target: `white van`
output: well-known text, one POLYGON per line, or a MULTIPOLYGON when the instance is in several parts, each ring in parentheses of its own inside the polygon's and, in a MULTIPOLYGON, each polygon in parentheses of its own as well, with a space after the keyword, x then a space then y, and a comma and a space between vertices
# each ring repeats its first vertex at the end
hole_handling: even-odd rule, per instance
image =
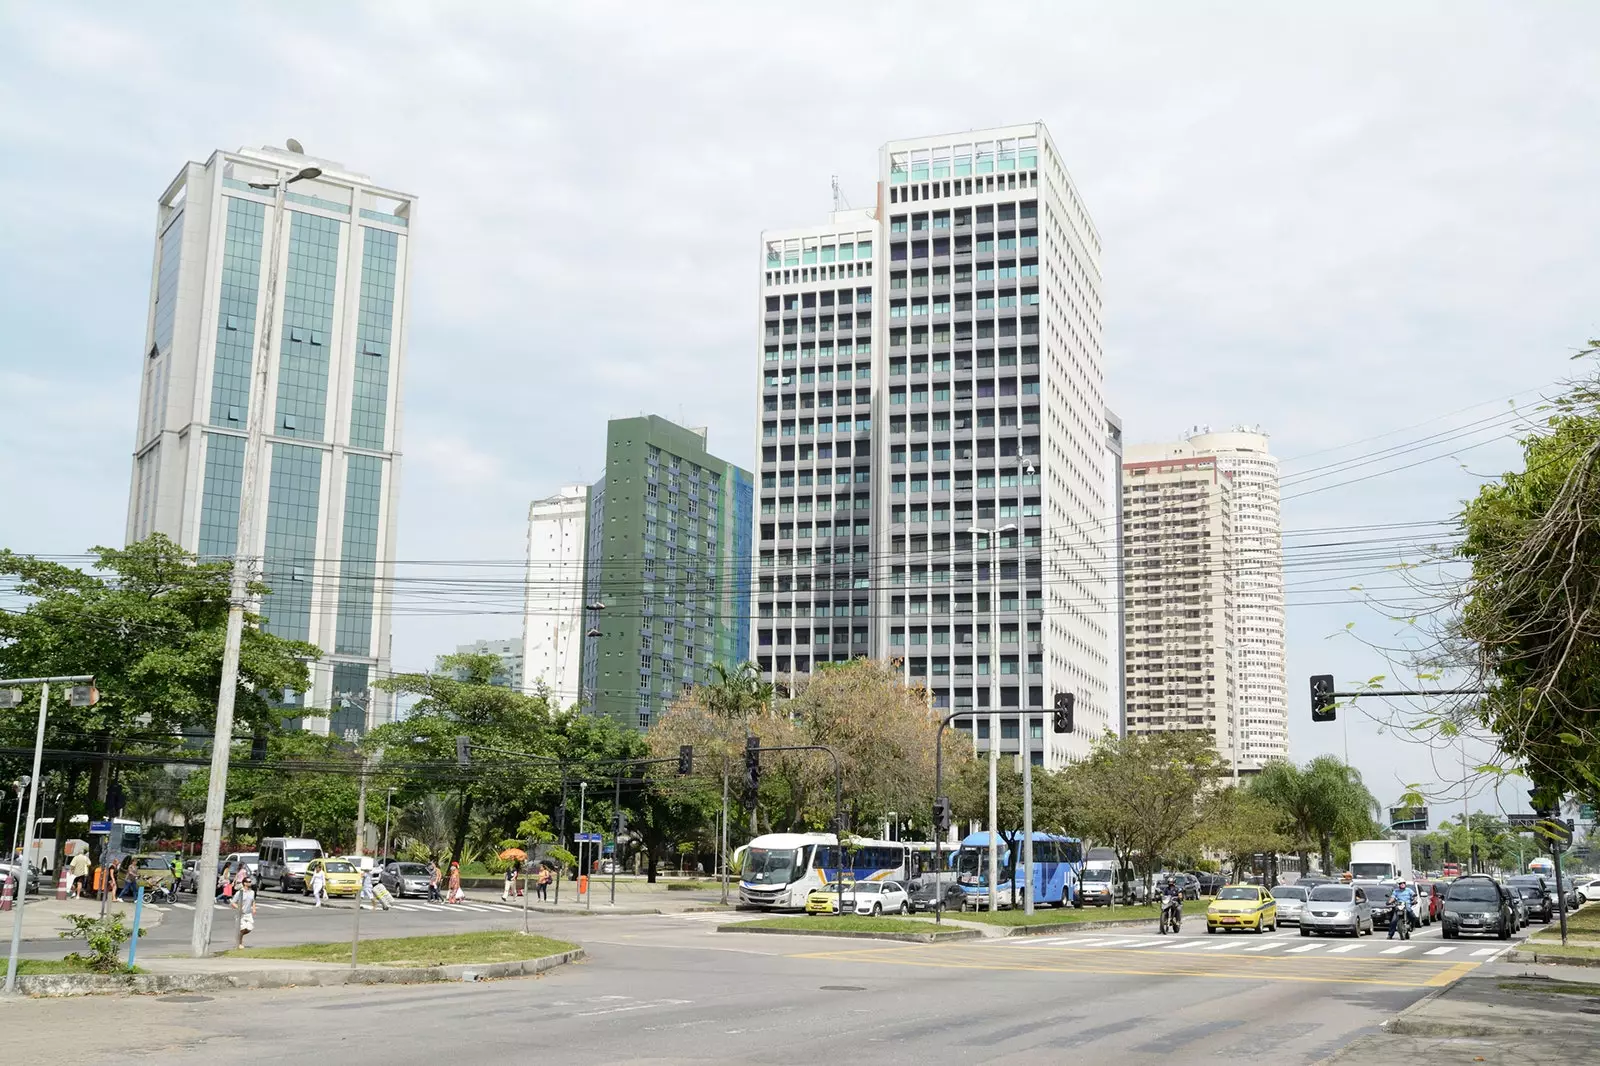
POLYGON ((303 889, 307 865, 313 860, 324 856, 319 842, 313 839, 272 837, 260 840, 257 849, 259 855, 257 873, 258 887, 263 890, 273 886, 285 893, 303 889))

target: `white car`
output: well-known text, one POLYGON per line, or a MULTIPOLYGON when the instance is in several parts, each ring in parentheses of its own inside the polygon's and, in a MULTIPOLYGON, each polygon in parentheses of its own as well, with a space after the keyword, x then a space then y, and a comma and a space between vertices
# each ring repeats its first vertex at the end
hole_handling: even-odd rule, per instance
POLYGON ((1580 905, 1585 905, 1590 901, 1600 899, 1600 877, 1581 877, 1575 880, 1576 895, 1580 905))
POLYGON ((1276 901, 1277 909, 1277 922, 1281 925, 1287 923, 1298 925, 1308 900, 1310 891, 1308 888, 1293 886, 1279 886, 1271 889, 1271 894, 1276 901))
POLYGON ((846 890, 844 902, 847 910, 853 908, 855 914, 876 916, 888 913, 910 913, 910 899, 906 889, 897 881, 859 881, 846 890))

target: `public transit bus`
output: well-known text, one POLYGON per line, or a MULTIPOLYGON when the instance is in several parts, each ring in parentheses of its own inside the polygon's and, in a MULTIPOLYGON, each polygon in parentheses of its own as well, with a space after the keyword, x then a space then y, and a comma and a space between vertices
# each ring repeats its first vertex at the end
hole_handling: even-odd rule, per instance
POLYGON ((904 881, 923 868, 932 868, 932 843, 888 841, 851 837, 842 853, 834 833, 781 833, 758 836, 736 851, 733 862, 739 873, 739 897, 741 905, 770 909, 802 909, 810 892, 833 883, 842 873, 845 881, 888 880, 904 881))
MULTIPOLYGON (((1078 891, 1078 877, 1084 863, 1081 840, 1036 831, 1032 835, 1034 859, 1033 881, 1035 905, 1065 906, 1073 902, 1078 891)), ((966 907, 985 908, 988 904, 989 833, 976 831, 963 839, 955 856, 955 864, 966 907)), ((1025 879, 1023 847, 1024 838, 1020 830, 1000 833, 997 861, 998 907, 1023 906, 1025 879)))

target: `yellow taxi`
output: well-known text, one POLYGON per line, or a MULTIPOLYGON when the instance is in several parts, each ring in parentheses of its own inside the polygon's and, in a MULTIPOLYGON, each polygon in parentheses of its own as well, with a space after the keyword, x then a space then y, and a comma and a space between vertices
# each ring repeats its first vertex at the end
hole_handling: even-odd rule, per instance
POLYGON ((356 866, 347 860, 338 858, 317 858, 308 863, 305 873, 303 893, 310 895, 313 878, 319 869, 323 871, 325 878, 325 890, 328 896, 358 896, 361 885, 361 875, 356 866))
POLYGON ((1249 929, 1259 933, 1277 929, 1277 903, 1268 890, 1256 885, 1229 885, 1221 887, 1214 901, 1209 905, 1206 917, 1208 933, 1216 933, 1221 930, 1249 929))
MULTIPOLYGON (((833 915, 839 913, 840 888, 836 882, 812 890, 806 898, 805 913, 812 915, 833 915)), ((843 895, 853 905, 854 896, 852 883, 848 881, 844 884, 843 895)))

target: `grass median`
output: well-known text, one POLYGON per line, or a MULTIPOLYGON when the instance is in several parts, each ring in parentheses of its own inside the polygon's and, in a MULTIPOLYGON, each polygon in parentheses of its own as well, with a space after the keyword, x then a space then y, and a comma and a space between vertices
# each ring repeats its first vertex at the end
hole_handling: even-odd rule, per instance
MULTIPOLYGON (((985 910, 973 911, 946 911, 947 917, 961 921, 972 921, 1001 926, 1023 926, 1069 924, 1109 921, 1155 921, 1158 915, 1158 908, 1151 905, 1130 905, 1113 908, 1039 908, 1030 916, 1020 908, 990 912, 985 910)), ((1210 900, 1185 901, 1184 912, 1186 916, 1203 916, 1210 900)))
MULTIPOLYGON (((1579 935, 1588 938, 1600 937, 1600 903, 1587 905, 1575 911, 1569 912, 1568 923, 1569 935, 1579 935)), ((1560 927, 1559 916, 1554 915, 1546 927, 1531 934, 1530 939, 1540 941, 1555 940, 1559 942, 1560 936, 1560 927)))
POLYGON ((846 931, 876 933, 913 933, 926 934, 936 931, 931 921, 919 918, 817 915, 813 916, 786 916, 739 922, 734 926, 739 929, 758 928, 801 931, 846 931))
MULTIPOLYGON (((85 961, 64 958, 62 959, 19 959, 17 973, 22 976, 70 974, 102 974, 85 961)), ((110 976, 141 972, 136 968, 132 970, 121 968, 110 972, 110 976)))
MULTIPOLYGON (((359 960, 362 964, 409 967, 510 962, 533 959, 573 950, 577 945, 545 937, 511 932, 497 931, 431 936, 363 940, 360 945, 359 960)), ((350 942, 345 941, 274 947, 252 948, 226 952, 228 958, 253 958, 349 964, 351 952, 350 942)))

